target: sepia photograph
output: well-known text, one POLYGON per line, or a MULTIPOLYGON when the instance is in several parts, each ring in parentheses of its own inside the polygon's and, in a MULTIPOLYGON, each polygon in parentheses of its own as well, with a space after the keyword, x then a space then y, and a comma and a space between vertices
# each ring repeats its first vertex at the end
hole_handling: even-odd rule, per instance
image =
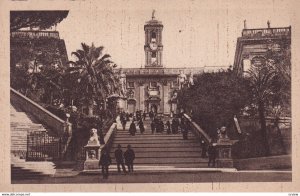
MULTIPOLYGON (((8 10, 7 26, 1 26, 8 31, 9 85, 7 91, 9 98, 9 139, 10 181, 12 185, 23 184, 78 184, 193 183, 237 183, 292 182, 294 167, 292 163, 294 138, 292 133, 292 34, 293 28, 292 1, 239 1, 210 1, 206 0, 166 1, 113 1, 104 5, 96 1, 65 1, 78 6, 67 6, 56 9, 38 4, 37 8, 26 6, 8 10)), ((29 1, 10 1, 11 4, 33 5, 29 1)))

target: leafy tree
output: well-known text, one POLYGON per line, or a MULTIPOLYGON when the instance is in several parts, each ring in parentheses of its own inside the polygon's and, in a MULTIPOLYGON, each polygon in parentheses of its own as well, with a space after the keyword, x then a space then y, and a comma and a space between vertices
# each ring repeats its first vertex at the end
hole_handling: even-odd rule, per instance
MULTIPOLYGON (((205 73, 196 77, 195 81, 195 85, 189 88, 185 88, 179 91, 178 98, 178 103, 180 108, 183 108, 187 111, 192 111, 192 117, 210 136, 215 137, 217 128, 221 126, 229 126, 233 119, 234 115, 238 115, 248 102, 249 100, 248 90, 247 82, 242 78, 238 78, 234 75, 232 71, 227 72, 211 73, 205 73)), ((230 134, 234 134, 232 131, 230 134)))
POLYGON ((20 46, 18 49, 11 52, 11 86, 17 90, 21 91, 25 96, 29 96, 36 101, 39 101, 39 98, 35 97, 35 92, 40 91, 45 93, 44 97, 50 97, 50 100, 46 101, 51 104, 52 100, 51 98, 53 93, 60 94, 62 90, 59 84, 59 79, 63 68, 60 61, 60 55, 51 49, 48 49, 44 47, 40 47, 38 43, 33 42, 20 46))
POLYGON ((43 29, 47 29, 54 25, 61 22, 63 19, 67 17, 69 11, 11 11, 10 14, 10 27, 11 31, 15 31, 26 27, 43 29))
MULTIPOLYGON (((246 78, 250 84, 250 88, 252 95, 252 103, 256 106, 256 110, 258 114, 260 125, 260 129, 264 145, 265 151, 265 155, 270 155, 270 151, 268 141, 266 118, 267 115, 270 115, 276 119, 274 125, 277 126, 278 134, 281 137, 281 134, 280 130, 278 126, 278 119, 282 114, 287 115, 291 114, 288 112, 283 112, 283 110, 290 111, 291 81, 291 72, 290 51, 289 44, 283 42, 272 46, 263 57, 257 57, 252 59, 252 65, 249 71, 246 72, 246 78)), ((281 144, 283 149, 285 148, 283 142, 281 138, 281 144)))
POLYGON ((253 59, 259 62, 258 65, 254 62, 248 72, 247 78, 250 83, 250 88, 252 95, 252 100, 257 107, 258 115, 261 127, 261 132, 264 143, 264 146, 266 155, 270 155, 270 148, 269 150, 268 140, 266 120, 266 109, 269 105, 275 93, 276 89, 276 71, 272 67, 268 66, 268 61, 262 57, 258 59, 253 59))
POLYGON ((94 110, 94 102, 97 102, 98 105, 105 102, 108 95, 118 91, 119 89, 119 83, 117 77, 112 70, 117 66, 110 60, 110 55, 106 54, 103 54, 104 47, 95 47, 93 43, 90 47, 84 43, 81 44, 82 49, 78 49, 77 51, 72 53, 77 59, 76 61, 70 61, 70 67, 66 71, 66 78, 65 76, 66 85, 70 87, 72 96, 73 98, 83 102, 87 105, 89 110, 88 113, 89 116, 93 116, 94 110))

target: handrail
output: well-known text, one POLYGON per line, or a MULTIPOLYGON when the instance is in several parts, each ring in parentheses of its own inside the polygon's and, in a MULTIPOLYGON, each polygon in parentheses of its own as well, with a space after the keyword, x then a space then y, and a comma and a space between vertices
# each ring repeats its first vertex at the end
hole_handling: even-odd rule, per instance
POLYGON ((71 132, 70 128, 72 127, 72 123, 66 122, 50 112, 35 102, 20 93, 14 89, 10 87, 10 98, 11 102, 16 104, 21 107, 24 111, 29 113, 31 114, 40 121, 49 127, 60 136, 64 135, 66 131, 71 132))
POLYGON ((210 143, 212 140, 210 136, 196 123, 186 114, 184 114, 185 119, 187 119, 190 124, 191 129, 196 136, 200 139, 202 139, 206 140, 207 143, 210 143))
POLYGON ((113 142, 114 137, 117 127, 117 123, 113 123, 110 127, 106 134, 105 133, 104 140, 105 144, 100 146, 100 150, 107 149, 105 150, 110 150, 110 148, 113 142))

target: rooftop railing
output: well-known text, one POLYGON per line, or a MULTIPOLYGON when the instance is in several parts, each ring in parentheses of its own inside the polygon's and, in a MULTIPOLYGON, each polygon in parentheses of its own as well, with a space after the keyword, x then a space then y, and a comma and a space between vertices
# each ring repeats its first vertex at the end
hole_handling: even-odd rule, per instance
POLYGON ((199 74, 204 72, 204 67, 200 67, 202 68, 160 68, 156 69, 150 68, 123 68, 122 70, 124 74, 129 75, 176 75, 180 74, 181 71, 183 71, 183 73, 188 74, 192 73, 195 74, 199 74))
POLYGON ((255 37, 268 37, 285 36, 290 36, 291 34, 291 27, 285 27, 283 28, 270 28, 252 29, 243 29, 242 33, 242 37, 250 38, 255 37))
POLYGON ((52 38, 59 39, 59 32, 57 31, 14 31, 16 32, 11 32, 11 37, 14 38, 50 38, 48 37, 52 38))

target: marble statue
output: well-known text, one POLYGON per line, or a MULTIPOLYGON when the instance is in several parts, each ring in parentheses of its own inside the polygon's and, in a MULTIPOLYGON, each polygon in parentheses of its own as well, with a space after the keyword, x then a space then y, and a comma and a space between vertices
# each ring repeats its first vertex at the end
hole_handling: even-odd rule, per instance
POLYGON ((90 132, 91 135, 88 141, 88 145, 96 145, 100 146, 99 140, 98 138, 97 129, 93 128, 92 128, 90 132))
POLYGON ((179 85, 179 89, 182 89, 187 79, 187 77, 183 72, 181 69, 179 76, 178 74, 177 80, 179 85))
POLYGON ((188 85, 189 87, 194 85, 193 73, 191 73, 188 79, 188 85))
POLYGON ((124 97, 126 94, 126 76, 121 69, 120 74, 120 81, 121 89, 121 93, 124 97))

